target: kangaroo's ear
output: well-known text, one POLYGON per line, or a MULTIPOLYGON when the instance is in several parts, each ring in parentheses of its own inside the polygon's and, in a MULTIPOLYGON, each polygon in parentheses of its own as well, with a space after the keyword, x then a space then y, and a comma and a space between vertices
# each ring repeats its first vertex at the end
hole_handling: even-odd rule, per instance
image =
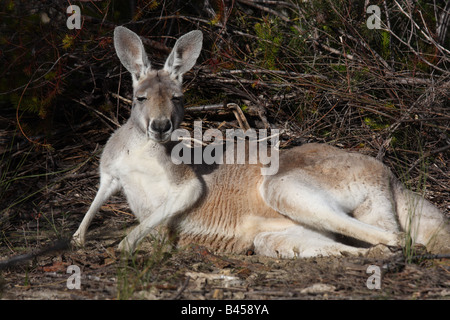
POLYGON ((114 44, 118 57, 125 68, 131 73, 133 80, 133 85, 144 75, 149 71, 151 67, 145 49, 139 36, 127 28, 119 26, 114 29, 114 44))
POLYGON ((197 30, 196 31, 192 31, 184 35, 178 39, 171 53, 167 59, 164 68, 170 74, 172 78, 177 79, 181 82, 182 80, 182 75, 188 71, 194 66, 201 51, 202 47, 203 35, 201 31, 197 30))

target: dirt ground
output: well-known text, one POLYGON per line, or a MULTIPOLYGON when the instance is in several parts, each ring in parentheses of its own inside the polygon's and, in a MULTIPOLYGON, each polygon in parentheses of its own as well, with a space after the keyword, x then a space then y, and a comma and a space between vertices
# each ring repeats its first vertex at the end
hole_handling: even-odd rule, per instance
POLYGON ((253 255, 229 255, 213 254, 205 248, 193 245, 186 248, 174 248, 164 239, 154 237, 143 244, 137 254, 127 260, 114 250, 125 231, 119 225, 132 225, 132 219, 103 215, 92 227, 87 247, 80 249, 69 249, 51 252, 7 268, 0 271, 1 299, 61 299, 65 300, 104 299, 226 300, 331 299, 450 299, 450 259, 425 259, 406 264, 401 252, 385 260, 363 257, 321 258, 290 260, 276 259, 253 255), (79 273, 74 272, 68 266, 79 266, 79 273), (75 285, 79 275, 79 288, 75 285))

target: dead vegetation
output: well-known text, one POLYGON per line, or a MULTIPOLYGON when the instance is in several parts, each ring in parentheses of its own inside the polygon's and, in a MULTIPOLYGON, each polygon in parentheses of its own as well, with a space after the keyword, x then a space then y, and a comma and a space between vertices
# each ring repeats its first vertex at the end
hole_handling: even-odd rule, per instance
MULTIPOLYGON (((98 157, 109 135, 129 116, 130 76, 120 66, 112 45, 112 32, 115 26, 124 24, 141 35, 155 66, 160 66, 177 37, 188 30, 201 29, 205 36, 204 49, 194 70, 185 77, 187 116, 183 126, 191 129, 193 120, 202 119, 205 126, 223 129, 240 126, 234 111, 210 106, 233 102, 239 106, 252 128, 276 127, 282 130, 282 148, 313 141, 324 142, 375 156, 387 164, 407 186, 424 194, 448 216, 450 212, 449 132, 450 44, 448 2, 377 1, 381 11, 380 29, 369 29, 366 22, 371 15, 366 13, 370 1, 279 1, 239 0, 173 1, 95 2, 79 2, 83 21, 81 30, 67 30, 66 4, 59 1, 5 1, 0 6, 1 26, 0 75, 0 258, 4 259, 38 250, 73 233, 95 195, 98 182, 98 157)), ((124 264, 113 250, 134 220, 123 198, 119 195, 106 204, 90 229, 90 246, 83 251, 54 251, 0 271, 0 295, 6 298, 102 299, 119 298, 196 299, 343 299, 351 298, 434 299, 449 297, 450 281, 448 259, 406 264, 400 255, 390 270, 383 269, 382 290, 368 290, 365 284, 367 266, 373 264, 381 267, 389 262, 358 259, 323 259, 286 261, 253 256, 223 257, 194 247, 176 251, 158 242, 138 254, 135 261, 124 264), (72 264, 82 265, 82 291, 68 291, 66 268, 72 264)))

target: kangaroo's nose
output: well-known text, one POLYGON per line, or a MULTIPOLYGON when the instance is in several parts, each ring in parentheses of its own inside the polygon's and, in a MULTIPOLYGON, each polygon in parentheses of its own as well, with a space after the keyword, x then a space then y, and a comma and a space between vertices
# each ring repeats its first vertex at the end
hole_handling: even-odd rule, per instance
POLYGON ((162 119, 156 119, 151 122, 150 127, 150 128, 153 132, 161 134, 161 135, 166 133, 170 131, 172 127, 172 124, 170 120, 166 118, 162 119))

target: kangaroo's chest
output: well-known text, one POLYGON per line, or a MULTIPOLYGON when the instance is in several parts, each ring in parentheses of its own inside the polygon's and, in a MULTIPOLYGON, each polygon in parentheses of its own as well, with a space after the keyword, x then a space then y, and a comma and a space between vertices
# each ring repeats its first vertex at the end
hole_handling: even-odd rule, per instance
POLYGON ((163 163, 159 159, 155 150, 152 150, 151 146, 145 145, 143 147, 127 150, 121 157, 121 161, 118 163, 121 183, 131 209, 140 221, 152 211, 167 201, 172 187, 172 183, 169 179, 163 163))

